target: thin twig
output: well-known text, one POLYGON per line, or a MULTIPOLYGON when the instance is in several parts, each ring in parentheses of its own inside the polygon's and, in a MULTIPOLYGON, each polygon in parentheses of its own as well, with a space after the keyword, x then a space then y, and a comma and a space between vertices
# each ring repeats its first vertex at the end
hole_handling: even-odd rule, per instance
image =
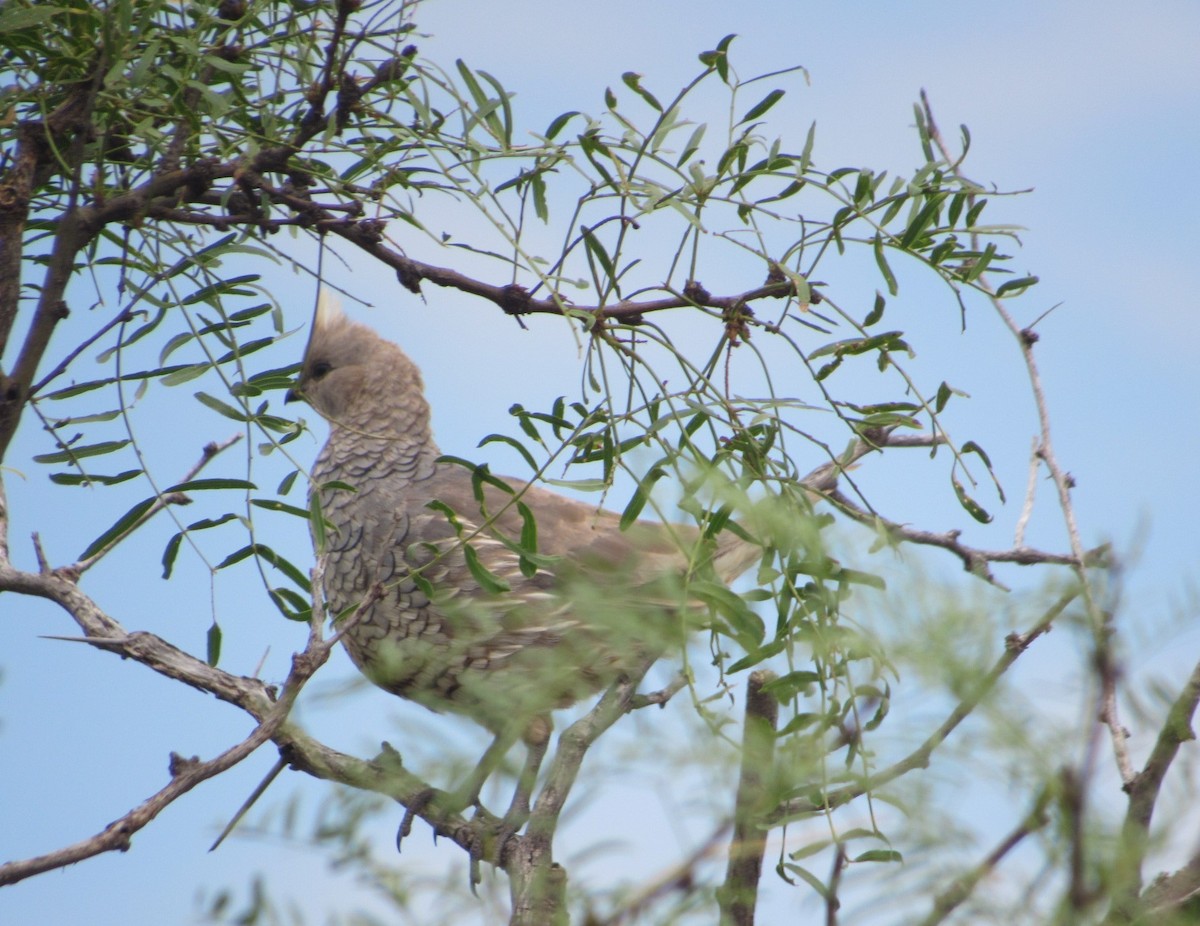
POLYGON ((1030 456, 1029 474, 1023 506, 1015 528, 1013 548, 1022 548, 1025 544, 1025 532, 1034 507, 1040 462, 1040 458, 1038 454, 1038 440, 1034 438, 1030 456))
POLYGON ((959 906, 967 900, 978 883, 993 872, 1006 855, 1028 836, 1044 827, 1050 821, 1046 809, 1049 798, 1049 793, 1044 791, 1038 797, 1032 810, 979 864, 958 878, 935 898, 932 910, 920 926, 936 926, 941 923, 959 906))
MULTIPOLYGON (((145 513, 124 531, 95 553, 88 557, 64 568, 76 576, 81 575, 114 549, 119 543, 127 538, 170 504, 187 504, 191 500, 184 492, 167 492, 156 497, 145 513)), ((243 435, 239 432, 221 443, 211 442, 204 446, 200 459, 175 485, 182 485, 194 479, 212 459, 239 441, 243 435)))

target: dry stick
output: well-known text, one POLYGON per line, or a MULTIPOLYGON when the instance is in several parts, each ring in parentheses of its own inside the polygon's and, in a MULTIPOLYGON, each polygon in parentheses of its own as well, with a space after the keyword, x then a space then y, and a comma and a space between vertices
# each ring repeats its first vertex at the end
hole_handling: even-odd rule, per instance
MULTIPOLYGON (((1048 564, 1076 566, 1078 561, 1074 555, 1052 553, 1026 547, 1017 547, 1007 550, 984 550, 966 545, 959 541, 960 531, 932 532, 908 527, 867 512, 840 491, 830 491, 826 497, 848 516, 868 526, 881 526, 899 538, 917 544, 941 547, 953 553, 963 561, 966 570, 1002 588, 987 567, 987 563, 1006 562, 1021 565, 1039 565, 1048 564)), ((1107 551, 1106 545, 1084 553, 1086 563, 1095 563, 1107 551)))
MULTIPOLYGON (((932 754, 959 724, 968 717, 1009 668, 1037 638, 1049 631, 1053 622, 1079 593, 1076 589, 1066 593, 1048 609, 1034 626, 1024 633, 1011 633, 1005 640, 1006 650, 993 667, 979 682, 975 691, 961 700, 942 724, 916 749, 906 757, 860 782, 826 793, 819 802, 803 798, 793 798, 780 804, 766 816, 765 822, 775 825, 791 819, 829 810, 847 803, 865 793, 873 791, 915 769, 927 767, 932 754)), ((793 790, 807 791, 804 787, 793 790)))
POLYGON ((1028 836, 1044 827, 1050 821, 1045 809, 1050 795, 1044 791, 1037 799, 1034 807, 1026 818, 1011 832, 975 867, 958 878, 935 898, 932 910, 919 926, 936 926, 942 922, 959 906, 968 899, 977 884, 994 870, 1008 853, 1028 836))
POLYGON ((1116 872, 1113 905, 1104 923, 1111 924, 1131 922, 1140 911, 1139 896, 1143 885, 1141 871, 1147 850, 1150 846, 1149 831, 1152 817, 1163 781, 1183 742, 1196 739, 1191 724, 1200 699, 1200 663, 1197 663, 1179 695, 1173 703, 1161 728, 1153 750, 1144 767, 1127 787, 1130 797, 1121 835, 1118 867, 1116 872))
POLYGON ((722 926, 753 926, 758 886, 761 876, 768 830, 760 825, 764 813, 769 810, 771 777, 774 766, 774 752, 779 705, 774 696, 762 689, 777 676, 769 670, 758 670, 751 674, 747 686, 741 772, 736 795, 733 827, 726 878, 717 895, 720 908, 722 926))

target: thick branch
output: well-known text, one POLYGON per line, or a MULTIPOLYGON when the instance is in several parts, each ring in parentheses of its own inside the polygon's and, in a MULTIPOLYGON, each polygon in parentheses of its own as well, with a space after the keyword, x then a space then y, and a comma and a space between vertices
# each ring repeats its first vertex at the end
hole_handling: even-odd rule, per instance
POLYGON ((652 659, 643 662, 633 673, 610 686, 593 709, 566 729, 561 735, 544 784, 532 810, 525 835, 511 839, 503 849, 501 865, 509 875, 513 909, 510 923, 514 926, 539 926, 543 924, 565 922, 565 872, 552 861, 552 843, 563 807, 589 747, 623 715, 632 709, 636 688, 652 663, 652 659))
POLYGON ((757 891, 762 869, 768 831, 759 825, 763 814, 770 809, 778 704, 774 697, 762 689, 776 676, 768 670, 758 670, 748 679, 741 770, 736 796, 733 830, 725 882, 718 894, 722 926, 754 926, 757 891))

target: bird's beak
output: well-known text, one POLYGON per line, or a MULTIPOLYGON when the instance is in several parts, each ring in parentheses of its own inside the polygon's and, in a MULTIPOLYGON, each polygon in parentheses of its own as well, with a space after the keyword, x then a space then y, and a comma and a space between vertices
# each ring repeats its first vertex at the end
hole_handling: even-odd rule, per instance
POLYGON ((298 383, 289 389, 285 394, 285 403, 291 403, 296 401, 300 401, 304 398, 298 383))

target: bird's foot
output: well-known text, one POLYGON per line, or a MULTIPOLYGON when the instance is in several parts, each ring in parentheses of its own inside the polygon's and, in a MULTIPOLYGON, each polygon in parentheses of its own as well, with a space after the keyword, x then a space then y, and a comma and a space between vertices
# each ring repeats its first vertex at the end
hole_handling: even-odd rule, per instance
POLYGON ((401 847, 403 841, 411 832, 413 822, 416 817, 431 804, 438 792, 433 788, 427 788, 420 792, 406 805, 404 814, 396 836, 396 847, 398 853, 402 851, 401 847))
POLYGON ((512 809, 502 818, 498 818, 481 805, 477 804, 475 813, 470 823, 470 842, 468 849, 470 860, 469 884, 473 894, 481 880, 481 862, 486 861, 498 867, 502 865, 504 854, 510 841, 515 838, 528 818, 528 813, 513 815, 512 809))

